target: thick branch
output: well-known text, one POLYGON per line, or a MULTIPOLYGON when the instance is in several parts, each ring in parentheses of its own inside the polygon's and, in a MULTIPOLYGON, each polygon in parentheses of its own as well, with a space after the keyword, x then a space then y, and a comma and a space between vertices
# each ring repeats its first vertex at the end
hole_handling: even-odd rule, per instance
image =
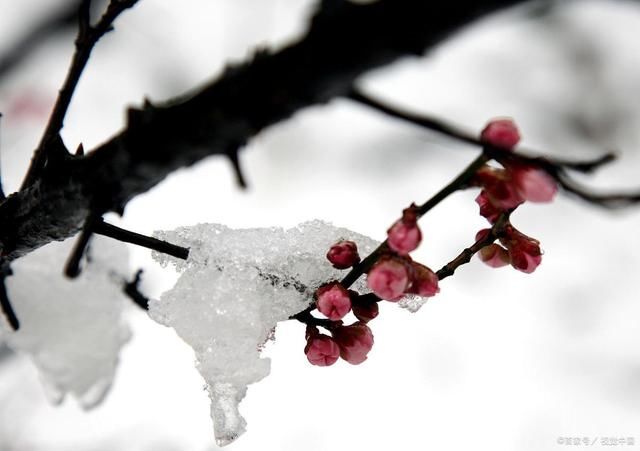
POLYGON ((403 56, 420 54, 453 32, 486 13, 519 3, 524 0, 498 0, 431 2, 420 0, 382 0, 366 5, 359 5, 342 0, 326 0, 313 20, 307 36, 297 43, 275 54, 257 56, 254 61, 228 70, 216 81, 187 97, 156 107, 148 105, 143 110, 130 110, 127 128, 83 158, 69 158, 54 171, 44 170, 40 178, 20 192, 9 197, 0 207, 0 239, 4 246, 6 260, 15 259, 53 240, 62 240, 76 233, 91 210, 120 212, 131 198, 151 188, 173 171, 215 154, 233 155, 252 137, 268 126, 286 119, 301 108, 326 102, 335 97, 346 95, 357 77, 368 70, 386 65, 403 56))

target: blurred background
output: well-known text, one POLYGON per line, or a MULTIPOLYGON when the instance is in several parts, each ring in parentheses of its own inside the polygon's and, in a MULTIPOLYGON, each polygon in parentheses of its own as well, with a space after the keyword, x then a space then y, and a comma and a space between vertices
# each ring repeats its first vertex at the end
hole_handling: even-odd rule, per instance
MULTIPOLYGON (((561 195, 552 205, 527 205, 516 212, 512 222, 523 232, 542 241, 544 262, 532 276, 509 269, 492 270, 475 260, 443 283, 441 292, 414 315, 384 303, 380 318, 372 323, 376 343, 366 363, 356 367, 341 362, 330 368, 311 367, 303 354, 305 327, 292 321, 281 325, 266 354, 272 358, 272 375, 251 387, 241 407, 249 429, 229 450, 463 450, 553 450, 566 448, 566 438, 623 438, 619 448, 640 449, 640 305, 636 279, 640 265, 640 210, 606 212, 561 195)), ((405 109, 432 114, 478 131, 494 116, 513 116, 521 128, 524 146, 567 158, 591 158, 611 149, 619 151, 620 160, 594 176, 580 178, 598 189, 639 187, 640 139, 640 3, 614 0, 566 0, 508 11, 474 24, 422 58, 408 58, 360 79, 362 89, 405 109)), ((201 222, 219 222, 233 227, 290 226, 316 217, 382 240, 386 229, 410 202, 424 202, 475 157, 477 150, 338 99, 325 106, 309 108, 254 138, 240 155, 250 187, 244 192, 235 185, 229 162, 216 156, 172 175, 153 190, 130 201, 120 225, 143 234, 201 222)), ((144 0, 117 20, 116 29, 99 43, 77 89, 62 135, 68 147, 91 149, 122 128, 126 106, 169 99, 214 78, 228 63, 242 61, 257 48, 278 48, 302 35, 316 2, 309 0, 144 0)), ((86 413, 70 398, 57 408, 48 404, 31 361, 4 348, 0 360, 0 450, 105 450, 206 451, 215 449, 207 397, 190 349, 171 330, 156 324, 133 304, 126 313, 134 335, 124 349, 112 391, 102 405, 86 413)), ((0 74, 0 144, 3 182, 8 193, 18 188, 67 69, 76 29, 68 27, 47 35, 22 61, 0 74)), ((437 269, 474 241, 475 232, 484 226, 471 191, 454 195, 421 221, 425 239, 415 258, 437 269)), ((72 3, 62 0, 0 0, 0 59, 36 24, 72 3)), ((147 250, 131 247, 131 272, 145 267, 142 291, 156 298, 176 280, 173 271, 154 265, 147 250)))

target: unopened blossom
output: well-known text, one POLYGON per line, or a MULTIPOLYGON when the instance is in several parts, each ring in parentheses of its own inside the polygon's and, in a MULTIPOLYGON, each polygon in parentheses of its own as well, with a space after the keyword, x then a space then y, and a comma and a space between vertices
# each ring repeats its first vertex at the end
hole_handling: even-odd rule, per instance
POLYGON ((333 337, 340 350, 340 357, 350 363, 355 365, 363 362, 367 359, 367 355, 373 346, 374 340, 372 332, 366 324, 358 322, 348 326, 342 326, 335 328, 332 332, 333 337))
POLYGON ((515 229, 511 226, 506 228, 504 236, 501 241, 508 250, 511 265, 518 270, 527 273, 532 273, 540 265, 542 258, 542 253, 539 241, 525 235, 515 229))
POLYGON ((483 189, 474 201, 479 205, 480 215, 485 218, 491 223, 495 223, 500 215, 505 211, 494 206, 489 199, 487 194, 483 189))
POLYGON ((353 266, 359 262, 360 258, 358 253, 357 246, 353 241, 343 240, 332 245, 327 254, 327 258, 336 269, 346 269, 353 266))
POLYGON ((392 257, 387 257, 379 260, 367 274, 367 285, 379 298, 391 301, 399 301, 409 286, 410 282, 408 265, 403 259, 392 257))
POLYGON ((352 309, 354 314, 357 319, 364 323, 366 323, 377 317, 379 313, 378 303, 374 301, 370 300, 366 300, 366 297, 360 296, 352 299, 352 309))
POLYGON ((409 292, 420 296, 429 297, 435 296, 440 290, 438 284, 439 280, 437 275, 429 268, 417 262, 412 262, 412 284, 409 292))
POLYGON ((542 169, 526 165, 513 165, 508 168, 514 185, 519 195, 524 199, 533 202, 549 202, 553 200, 558 190, 556 181, 546 172, 542 169))
POLYGON ((319 334, 314 334, 308 338, 307 343, 304 350, 308 360, 312 364, 318 366, 329 366, 335 363, 340 355, 340 349, 337 343, 330 336, 319 334))
POLYGON ((316 306, 319 311, 328 318, 334 321, 341 319, 351 310, 351 301, 349 292, 338 282, 333 282, 322 286, 316 291, 316 306))
POLYGON ((512 149, 516 146, 520 139, 520 135, 516 125, 511 119, 505 118, 503 119, 494 119, 488 123, 481 133, 481 141, 492 146, 504 149, 512 149))
POLYGON ((485 166, 478 170, 474 179, 475 184, 482 187, 486 197, 495 209, 504 211, 512 209, 523 203, 524 199, 520 194, 511 176, 510 172, 504 169, 493 168, 488 166, 485 166))
POLYGON ((422 234, 420 229, 417 224, 417 207, 413 204, 408 208, 403 211, 402 218, 395 222, 387 231, 387 241, 389 248, 401 255, 406 255, 418 247, 422 239, 422 234))
POLYGON ((482 248, 477 254, 481 261, 491 267, 496 268, 502 267, 510 264, 511 260, 508 251, 500 245, 494 243, 489 245, 482 248))

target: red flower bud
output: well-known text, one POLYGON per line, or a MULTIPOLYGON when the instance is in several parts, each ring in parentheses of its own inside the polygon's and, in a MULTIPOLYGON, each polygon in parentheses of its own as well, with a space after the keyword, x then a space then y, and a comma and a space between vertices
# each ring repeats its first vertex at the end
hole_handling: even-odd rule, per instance
POLYGON ((340 349, 336 342, 329 336, 320 334, 314 335, 313 335, 308 338, 307 343, 304 350, 308 360, 312 364, 318 366, 329 366, 335 363, 340 355, 340 349))
POLYGON ((494 119, 488 123, 481 133, 481 141, 492 146, 510 150, 516 146, 520 139, 520 134, 514 122, 510 119, 504 118, 506 119, 494 119))
POLYGON ((339 282, 334 282, 321 286, 316 292, 316 305, 318 310, 328 318, 334 321, 339 320, 345 316, 351 309, 351 302, 349 293, 339 282))
POLYGON ((408 208, 404 210, 402 218, 394 223, 387 231, 389 248, 401 255, 406 255, 418 247, 422 239, 422 235, 417 223, 417 207, 413 204, 408 208))
POLYGON ((489 198, 484 190, 474 199, 480 208, 480 215, 486 218, 489 222, 493 224, 498 220, 499 215, 504 211, 494 206, 489 199, 489 198))
POLYGON ((542 252, 539 245, 539 241, 525 235, 510 226, 506 228, 504 236, 501 240, 508 250, 511 264, 515 269, 526 273, 530 273, 534 272, 541 262, 542 256, 542 252))
POLYGON ((367 274, 367 285, 376 295, 382 299, 398 302, 410 284, 408 265, 404 260, 394 257, 387 257, 379 260, 367 274))
POLYGON ((438 284, 439 280, 437 275, 429 268, 417 262, 412 262, 413 273, 412 276, 412 283, 409 292, 420 296, 429 297, 435 296, 440 290, 438 284))
POLYGON ((481 249, 478 253, 479 259, 489 266, 495 268, 503 267, 511 263, 511 260, 508 251, 501 246, 497 244, 491 244, 481 249))
POLYGON ((335 328, 332 332, 333 338, 338 345, 340 350, 340 357, 350 363, 355 365, 363 362, 367 359, 367 355, 373 346, 374 340, 373 335, 370 329, 366 324, 358 322, 348 326, 342 326, 335 328))
POLYGON ((360 260, 356 244, 352 241, 343 240, 338 242, 331 246, 326 256, 335 268, 340 269, 345 269, 353 266, 358 263, 360 260))
POLYGON ((524 198, 521 196, 512 180, 509 172, 503 169, 498 169, 486 166, 478 170, 475 177, 475 183, 483 187, 485 195, 495 209, 502 211, 513 209, 524 201, 524 198))
POLYGON ((377 317, 379 313, 379 309, 377 301, 367 299, 367 296, 358 296, 356 292, 356 295, 352 299, 352 309, 354 314, 359 321, 366 323, 377 317))

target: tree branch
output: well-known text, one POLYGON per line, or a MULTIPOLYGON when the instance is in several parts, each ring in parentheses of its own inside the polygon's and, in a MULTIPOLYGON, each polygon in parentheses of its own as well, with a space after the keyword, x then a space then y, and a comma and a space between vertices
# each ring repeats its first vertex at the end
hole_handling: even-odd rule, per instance
POLYGON ((20 325, 19 321, 14 311, 10 301, 6 290, 5 279, 12 274, 11 269, 7 266, 0 271, 0 307, 3 313, 9 324, 14 331, 19 329, 20 325))
POLYGON ((47 125, 32 160, 22 185, 23 189, 33 184, 47 163, 52 142, 58 135, 63 126, 65 117, 74 92, 94 47, 101 37, 112 29, 112 23, 123 11, 133 6, 139 0, 111 0, 104 14, 96 25, 92 26, 90 22, 90 16, 91 0, 82 0, 79 5, 78 12, 78 34, 75 42, 76 48, 67 76, 60 91, 47 125))
POLYGON ((133 244, 186 260, 189 254, 189 249, 182 247, 151 237, 143 235, 120 228, 100 220, 95 226, 94 233, 112 238, 116 240, 133 244))
POLYGON ((0 205, 0 240, 3 244, 5 260, 13 260, 53 240, 62 240, 77 233, 90 210, 122 212, 127 202, 133 197, 151 188, 173 171, 215 154, 232 155, 252 137, 268 126, 284 120, 300 109, 348 94, 355 79, 364 72, 390 63, 402 56, 420 54, 463 26, 489 12, 524 2, 524 0, 498 0, 431 2, 420 0, 381 0, 366 5, 356 4, 343 0, 325 0, 314 17, 307 35, 300 41, 274 54, 260 54, 252 61, 227 70, 218 80, 189 95, 157 107, 146 105, 142 110, 130 109, 126 129, 83 158, 68 158, 53 171, 44 167, 39 176, 0 205))
POLYGON ((572 194, 585 201, 594 205, 607 208, 622 208, 640 203, 640 192, 629 192, 602 194, 594 192, 590 189, 580 184, 571 177, 567 171, 574 171, 584 173, 591 173, 616 159, 616 154, 612 152, 605 153, 601 156, 592 160, 576 161, 537 156, 542 153, 518 147, 516 154, 511 149, 504 149, 488 145, 480 140, 477 135, 462 129, 443 120, 405 111, 391 106, 369 96, 354 88, 348 93, 347 98, 385 114, 442 134, 459 141, 483 148, 483 153, 490 159, 494 159, 502 163, 511 162, 536 166, 542 169, 555 179, 566 192, 572 194))

